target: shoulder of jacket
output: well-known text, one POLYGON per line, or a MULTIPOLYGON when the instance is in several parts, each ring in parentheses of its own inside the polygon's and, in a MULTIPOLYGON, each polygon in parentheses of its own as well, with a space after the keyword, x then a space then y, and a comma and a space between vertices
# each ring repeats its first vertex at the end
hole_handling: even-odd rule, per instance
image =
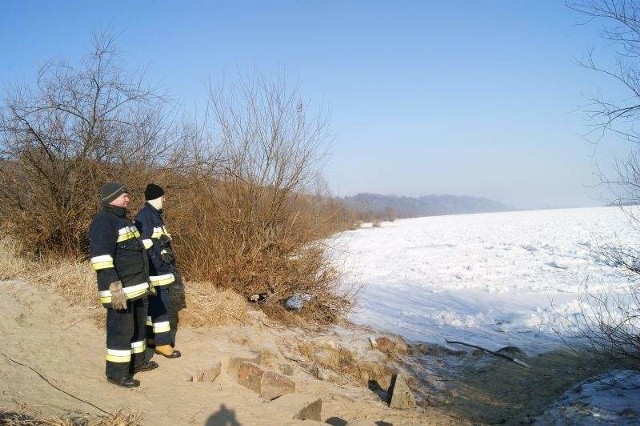
POLYGON ((145 203, 145 204, 138 212, 135 217, 137 218, 147 216, 151 213, 149 208, 148 207, 147 203, 145 203))

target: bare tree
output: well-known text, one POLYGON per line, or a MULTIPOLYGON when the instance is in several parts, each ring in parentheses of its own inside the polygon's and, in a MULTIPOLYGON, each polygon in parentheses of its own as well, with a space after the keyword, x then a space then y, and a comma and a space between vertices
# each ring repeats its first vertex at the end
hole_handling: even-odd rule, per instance
POLYGON ((77 66, 61 60, 50 60, 39 69, 35 85, 15 84, 7 88, 0 112, 0 216, 5 226, 13 225, 13 232, 23 240, 31 252, 44 254, 56 251, 68 254, 80 253, 86 243, 86 227, 97 206, 97 188, 106 181, 116 179, 136 186, 150 168, 163 165, 171 153, 171 142, 176 136, 169 133, 172 119, 166 97, 143 85, 144 76, 126 71, 119 61, 119 54, 113 36, 103 33, 94 36, 93 49, 77 66))
POLYGON ((330 122, 326 111, 316 108, 301 97, 296 87, 289 86, 283 73, 273 78, 255 73, 241 76, 232 84, 209 85, 208 140, 216 144, 208 152, 216 152, 208 169, 210 173, 201 175, 202 179, 191 179, 192 199, 180 201, 181 217, 192 219, 189 229, 181 229, 178 239, 184 254, 190 260, 186 266, 191 277, 210 281, 248 296, 260 294, 266 295, 265 310, 278 309, 287 298, 297 295, 306 299, 310 308, 306 310, 317 320, 332 321, 338 313, 348 306, 347 293, 337 286, 336 272, 324 255, 325 224, 329 207, 316 192, 318 179, 331 142, 330 122), (328 208, 319 209, 322 203, 328 208))
MULTIPOLYGON (((612 134, 632 144, 632 153, 626 158, 616 159, 616 168, 613 176, 600 175, 603 183, 609 187, 616 198, 614 203, 624 206, 640 204, 640 132, 636 126, 640 117, 640 1, 630 0, 582 0, 578 1, 567 1, 568 6, 586 18, 583 24, 601 23, 601 37, 607 44, 607 55, 613 58, 613 62, 608 63, 596 58, 596 51, 592 48, 581 63, 585 68, 604 74, 620 84, 626 94, 618 99, 612 99, 611 95, 599 93, 590 98, 585 110, 587 120, 592 126, 596 144, 603 135, 612 134)), ((640 301, 639 295, 640 263, 640 250, 636 247, 621 247, 604 245, 598 254, 602 260, 615 267, 628 278, 629 286, 627 293, 605 292, 595 290, 586 285, 582 301, 582 315, 575 318, 572 324, 589 343, 594 352, 605 363, 633 370, 640 371, 640 301)), ((640 218, 635 207, 624 209, 630 220, 630 227, 636 231, 640 230, 640 218)))
POLYGON ((615 166, 615 173, 608 175, 599 172, 602 183, 608 186, 616 198, 613 202, 620 204, 636 204, 640 202, 640 193, 638 189, 639 166, 638 149, 640 141, 640 133, 636 124, 640 115, 640 2, 633 0, 567 0, 567 5, 585 18, 580 24, 599 24, 601 39, 606 42, 602 57, 598 57, 599 51, 592 47, 588 50, 586 56, 578 63, 583 67, 601 74, 619 83, 622 95, 615 99, 612 93, 597 92, 587 100, 587 105, 583 108, 587 122, 593 127, 590 136, 596 144, 604 135, 613 135, 625 141, 633 144, 634 148, 627 158, 617 158, 615 166))

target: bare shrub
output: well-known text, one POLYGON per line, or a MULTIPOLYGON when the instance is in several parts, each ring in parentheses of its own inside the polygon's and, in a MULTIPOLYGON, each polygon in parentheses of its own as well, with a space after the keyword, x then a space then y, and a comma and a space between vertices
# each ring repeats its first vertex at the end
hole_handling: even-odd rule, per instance
POLYGON ((638 361, 640 354, 640 311, 639 264, 636 251, 632 248, 603 244, 596 249, 601 262, 617 268, 620 276, 627 279, 628 285, 624 287, 618 286, 614 287, 604 282, 585 282, 579 300, 579 315, 570 316, 562 315, 568 325, 567 330, 580 337, 579 342, 586 342, 592 353, 592 362, 604 369, 612 367, 632 371, 640 372, 638 361))
MULTIPOLYGON (((640 53, 640 40, 637 36, 640 32, 640 2, 617 0, 567 0, 568 6, 586 18, 586 23, 596 22, 602 24, 600 34, 608 51, 613 53, 613 62, 605 63, 598 59, 596 49, 592 47, 580 64, 585 68, 610 77, 627 89, 625 94, 617 98, 599 93, 589 99, 584 111, 587 120, 593 127, 590 136, 597 145, 603 136, 610 134, 633 144, 631 155, 626 158, 617 159, 615 177, 600 175, 602 184, 610 189, 614 197, 613 204, 624 206, 640 202, 640 159, 639 152, 640 134, 635 126, 640 115, 640 75, 637 58, 640 53)), ((600 359, 614 367, 628 368, 640 372, 640 365, 637 361, 640 356, 640 324, 639 320, 640 304, 638 281, 640 252, 637 247, 621 247, 603 246, 598 254, 621 272, 626 273, 629 280, 629 288, 627 293, 620 295, 614 291, 602 292, 585 285, 585 293, 582 303, 582 315, 574 320, 574 325, 600 359)), ((636 232, 640 229, 640 222, 636 211, 629 209, 630 229, 636 232)))
MULTIPOLYGON (((350 216, 342 206, 329 198, 318 178, 331 140, 327 113, 302 100, 296 89, 288 87, 284 76, 271 80, 257 74, 240 78, 237 85, 210 90, 210 112, 202 125, 185 119, 179 127, 169 111, 167 98, 156 90, 144 87, 143 75, 128 72, 122 67, 113 38, 105 34, 95 36, 94 49, 79 65, 50 61, 39 70, 35 86, 12 85, 5 95, 0 114, 0 220, 23 247, 23 253, 41 260, 71 259, 70 271, 54 265, 53 269, 34 278, 39 282, 53 283, 62 294, 74 296, 74 303, 86 304, 94 291, 77 260, 86 256, 88 223, 98 209, 97 190, 105 181, 122 181, 133 194, 140 194, 149 181, 166 186, 170 200, 166 221, 174 236, 180 269, 188 279, 232 290, 246 297, 255 293, 268 293, 267 304, 277 313, 286 299, 296 293, 311 298, 301 314, 320 322, 332 321, 349 308, 352 291, 335 285, 337 273, 325 258, 323 238, 344 228, 350 216), (75 278, 72 286, 64 275, 75 278)), ((190 311, 183 314, 197 324, 212 315, 190 311)), ((134 197, 133 211, 143 203, 140 197, 134 197)), ((191 297, 187 288, 183 300, 191 297)))
POLYGON ((634 307, 640 306, 637 292, 623 296, 604 291, 598 292, 590 290, 581 303, 582 315, 575 318, 573 324, 581 336, 585 338, 592 351, 596 356, 595 361, 604 366, 614 366, 622 369, 640 372, 640 366, 637 361, 640 353, 640 340, 637 333, 640 328, 640 316, 634 307))
POLYGON ((305 197, 291 197, 277 221, 267 219, 272 215, 269 203, 257 201, 253 194, 260 194, 260 188, 247 189, 218 182, 189 193, 179 200, 167 221, 174 233, 178 255, 178 266, 190 279, 210 282, 219 287, 231 289, 247 298, 254 294, 266 293, 268 297, 263 306, 270 317, 286 318, 282 302, 295 293, 312 295, 302 315, 323 323, 332 322, 349 307, 349 300, 353 295, 338 286, 337 272, 324 256, 326 241, 322 239, 323 216, 304 210, 308 206, 299 200, 305 197))
POLYGON ((317 192, 318 177, 329 143, 328 119, 322 111, 313 117, 295 89, 288 88, 284 77, 272 81, 254 73, 250 78, 240 78, 238 85, 210 90, 211 127, 210 137, 218 144, 200 153, 198 165, 186 178, 187 189, 178 192, 167 219, 175 236, 179 266, 190 279, 212 283, 216 286, 232 289, 245 297, 263 293, 268 296, 264 304, 272 314, 279 312, 287 298, 295 294, 306 294, 311 300, 301 313, 308 318, 324 322, 333 320, 348 308, 350 293, 336 285, 337 272, 324 257, 325 247, 322 239, 339 228, 340 209, 317 192))
POLYGON ((127 72, 120 64, 113 37, 101 33, 95 36, 93 49, 77 66, 63 61, 50 61, 40 68, 34 87, 16 83, 6 91, 0 115, 0 219, 11 224, 9 231, 14 237, 20 239, 28 252, 44 256, 50 253, 79 255, 87 245, 87 226, 98 205, 97 190, 106 181, 117 180, 142 189, 149 177, 144 175, 150 168, 166 161, 173 136, 169 132, 166 98, 143 85, 142 76, 127 72))

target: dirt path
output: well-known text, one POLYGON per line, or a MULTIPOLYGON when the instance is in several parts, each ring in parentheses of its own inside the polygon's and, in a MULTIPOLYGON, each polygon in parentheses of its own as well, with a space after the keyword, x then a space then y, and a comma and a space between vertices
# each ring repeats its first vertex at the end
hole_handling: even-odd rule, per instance
POLYGON ((380 397, 380 393, 332 372, 310 369, 295 351, 303 342, 320 352, 335 348, 348 347, 354 351, 357 362, 388 360, 385 355, 371 348, 368 341, 370 331, 355 329, 312 334, 275 325, 256 313, 251 324, 204 329, 180 328, 176 342, 184 357, 173 360, 153 356, 161 368, 135 376, 141 381, 141 388, 126 390, 107 383, 104 377, 104 330, 96 324, 96 308, 70 307, 60 296, 20 281, 0 281, 0 311, 3 319, 0 323, 0 412, 22 412, 41 418, 64 417, 93 417, 122 410, 138 415, 143 425, 282 425, 310 423, 292 419, 297 412, 312 401, 322 398, 322 423, 336 425, 411 425, 518 424, 539 413, 560 394, 586 375, 575 356, 563 353, 547 354, 527 360, 532 368, 526 369, 503 359, 470 354, 413 356, 404 370, 422 381, 412 383, 418 390, 419 406, 411 410, 392 410, 380 397), (240 385, 226 372, 231 359, 237 357, 253 358, 257 355, 292 365, 296 391, 266 403, 255 393, 240 385), (222 362, 222 372, 213 383, 194 383, 190 380, 196 370, 213 367, 217 362, 222 362))
POLYGON ((406 411, 390 409, 376 394, 361 386, 341 385, 316 379, 294 364, 295 393, 283 396, 271 402, 265 402, 255 393, 237 384, 233 378, 225 373, 229 360, 234 357, 251 357, 263 351, 279 357, 280 348, 296 336, 277 328, 266 327, 258 322, 249 326, 223 327, 209 330, 181 327, 177 341, 184 357, 173 360, 153 356, 161 368, 135 376, 142 382, 140 388, 128 390, 106 383, 104 376, 104 330, 95 324, 95 310, 68 306, 59 296, 47 292, 42 288, 18 281, 0 282, 0 311, 3 319, 0 323, 0 411, 27 413, 41 418, 85 416, 91 417, 122 410, 141 414, 142 424, 203 425, 223 424, 234 425, 283 425, 304 423, 292 418, 305 405, 319 398, 323 400, 322 411, 323 421, 334 425, 355 424, 460 424, 456 420, 437 411, 418 409, 406 411), (196 369, 213 367, 218 360, 223 363, 222 373, 213 383, 194 383, 189 380, 196 369))

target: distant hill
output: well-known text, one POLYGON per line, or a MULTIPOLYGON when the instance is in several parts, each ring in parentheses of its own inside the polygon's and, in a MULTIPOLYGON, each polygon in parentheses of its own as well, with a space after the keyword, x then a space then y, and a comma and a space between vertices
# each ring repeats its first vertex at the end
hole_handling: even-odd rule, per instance
POLYGON ((500 202, 488 199, 468 196, 438 195, 429 195, 416 198, 403 196, 361 193, 356 195, 343 198, 344 203, 350 208, 367 217, 381 219, 408 218, 425 216, 506 211, 516 210, 500 202))

